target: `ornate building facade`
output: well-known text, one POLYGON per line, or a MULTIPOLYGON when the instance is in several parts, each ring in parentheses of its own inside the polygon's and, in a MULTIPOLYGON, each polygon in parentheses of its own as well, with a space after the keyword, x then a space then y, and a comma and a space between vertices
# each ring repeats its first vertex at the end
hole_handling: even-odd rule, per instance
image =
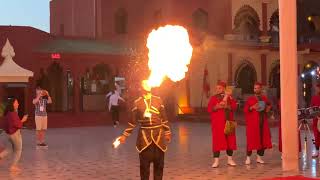
MULTIPOLYGON (((219 80, 227 81, 229 85, 235 88, 234 92, 239 101, 244 100, 246 96, 253 93, 253 82, 260 81, 266 86, 266 90, 269 96, 276 101, 280 94, 279 25, 278 0, 226 0, 222 1, 198 0, 190 0, 186 3, 176 0, 152 1, 138 0, 133 1, 125 0, 111 0, 107 1, 99 0, 54 0, 50 2, 51 16, 51 33, 58 36, 83 37, 124 43, 132 47, 142 46, 148 33, 152 29, 165 24, 177 24, 185 26, 189 31, 194 49, 193 59, 186 79, 176 85, 176 100, 181 107, 188 107, 197 108, 207 103, 207 98, 203 96, 203 77, 204 67, 208 68, 211 87, 219 80)), ((320 4, 315 0, 298 1, 298 37, 299 99, 300 106, 304 106, 309 103, 310 97, 313 93, 312 88, 317 80, 314 72, 318 66, 319 60, 318 49, 319 51, 318 39, 320 31, 319 23, 320 19, 316 9, 320 4)))
MULTIPOLYGON (((183 112, 190 112, 206 106, 208 100, 203 91, 203 82, 205 66, 208 70, 208 78, 211 88, 212 96, 215 84, 219 80, 223 80, 234 87, 234 95, 238 100, 240 105, 253 91, 253 85, 254 81, 261 81, 265 86, 266 92, 275 103, 280 95, 279 25, 278 0, 189 0, 184 3, 177 0, 134 0, 51 0, 50 5, 50 34, 28 27, 0 27, 0 46, 4 45, 8 37, 16 52, 15 61, 21 66, 34 72, 34 76, 27 85, 29 94, 25 99, 25 110, 31 114, 32 108, 31 100, 36 86, 40 85, 50 90, 55 101, 49 110, 62 113, 71 111, 78 114, 89 111, 105 111, 105 94, 113 88, 115 79, 125 79, 125 88, 136 90, 141 78, 146 78, 147 74, 135 67, 141 65, 143 70, 147 68, 145 41, 148 34, 151 30, 165 24, 176 24, 184 26, 188 29, 194 52, 190 66, 185 79, 178 83, 163 82, 164 96, 169 104, 176 108, 170 108, 174 113, 183 112)), ((317 13, 320 3, 315 0, 298 1, 298 56, 299 106, 307 106, 313 91, 313 87, 317 81, 317 68, 320 61, 320 17, 317 13)), ((5 84, 0 89, 1 93, 8 91, 8 87, 16 86, 5 84)), ((123 95, 129 97, 134 95, 124 91, 123 95)))

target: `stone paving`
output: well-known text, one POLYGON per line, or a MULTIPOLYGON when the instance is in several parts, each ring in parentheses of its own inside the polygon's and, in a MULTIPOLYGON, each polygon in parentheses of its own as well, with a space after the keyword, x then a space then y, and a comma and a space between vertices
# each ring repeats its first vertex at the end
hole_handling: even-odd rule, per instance
MULTIPOLYGON (((36 149, 34 141, 34 130, 23 130, 23 152, 20 167, 24 170, 19 174, 12 174, 8 172, 8 166, 10 159, 6 159, 0 162, 0 180, 12 179, 25 180, 33 180, 37 179, 46 180, 54 179, 61 180, 87 180, 91 179, 100 180, 135 180, 139 179, 139 168, 138 155, 134 146, 136 138, 136 131, 128 141, 117 149, 111 147, 112 141, 120 134, 124 127, 113 128, 112 126, 105 126, 101 127, 92 127, 49 129, 48 134, 48 150, 40 149, 36 149)), ((215 169, 211 168, 212 161, 210 124, 206 123, 199 123, 177 122, 172 124, 173 134, 173 139, 165 160, 164 180, 208 180, 217 179, 226 180, 230 179, 234 180, 243 179, 263 179, 278 176, 286 176, 297 175, 297 173, 291 172, 282 172, 281 167, 281 161, 277 146, 266 152, 265 160, 267 164, 263 165, 258 165, 254 162, 251 166, 244 165, 245 155, 245 127, 239 127, 237 131, 237 137, 239 149, 235 154, 235 159, 238 164, 238 167, 227 167, 225 153, 222 153, 220 168, 215 169)), ((319 169, 320 165, 318 161, 311 159, 311 148, 307 148, 307 156, 301 154, 301 169, 299 174, 309 177, 320 177, 319 169)), ((278 129, 272 128, 273 142, 277 145, 278 133, 278 129)), ((2 133, 0 140, 1 142, 5 141, 6 137, 2 133)), ((308 147, 312 147, 309 142, 308 147)))

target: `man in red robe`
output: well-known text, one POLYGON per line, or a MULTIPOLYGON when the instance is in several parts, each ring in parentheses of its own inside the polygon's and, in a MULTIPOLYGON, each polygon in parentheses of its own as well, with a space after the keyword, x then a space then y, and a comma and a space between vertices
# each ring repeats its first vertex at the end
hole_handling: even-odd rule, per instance
POLYGON ((255 83, 254 87, 254 91, 255 95, 248 98, 245 104, 244 110, 246 122, 247 150, 247 157, 245 163, 247 165, 251 164, 250 156, 252 155, 252 150, 257 150, 257 163, 263 164, 264 162, 262 159, 265 149, 273 148, 272 147, 270 129, 268 123, 268 114, 271 110, 271 106, 270 102, 265 95, 262 94, 262 83, 255 83))
MULTIPOLYGON (((320 133, 317 127, 318 121, 320 117, 317 117, 313 119, 313 126, 312 126, 314 134, 315 140, 315 144, 316 150, 315 154, 313 154, 312 158, 318 158, 319 156, 320 137, 320 133)), ((311 103, 311 107, 314 106, 320 106, 320 84, 317 84, 316 91, 316 95, 312 96, 311 103)))
POLYGON ((237 107, 236 101, 232 97, 230 92, 226 93, 225 91, 226 87, 226 83, 219 81, 216 87, 216 92, 217 94, 211 97, 207 109, 210 114, 211 119, 212 137, 212 145, 214 161, 211 167, 215 168, 219 166, 219 161, 220 151, 226 150, 228 157, 228 165, 232 166, 236 166, 236 163, 232 160, 233 151, 237 149, 236 142, 235 130, 228 134, 225 133, 225 127, 227 121, 234 121, 233 114, 237 107))

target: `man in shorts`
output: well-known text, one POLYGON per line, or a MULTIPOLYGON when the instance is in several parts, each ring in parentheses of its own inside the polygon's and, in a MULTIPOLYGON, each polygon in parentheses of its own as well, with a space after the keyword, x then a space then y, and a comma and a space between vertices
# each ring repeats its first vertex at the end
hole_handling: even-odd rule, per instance
POLYGON ((52 103, 52 100, 48 92, 49 91, 44 90, 39 87, 36 90, 36 96, 33 100, 33 104, 35 105, 35 117, 36 131, 37 143, 37 147, 48 147, 46 143, 45 142, 45 132, 47 129, 47 122, 48 118, 46 109, 47 105, 52 103))

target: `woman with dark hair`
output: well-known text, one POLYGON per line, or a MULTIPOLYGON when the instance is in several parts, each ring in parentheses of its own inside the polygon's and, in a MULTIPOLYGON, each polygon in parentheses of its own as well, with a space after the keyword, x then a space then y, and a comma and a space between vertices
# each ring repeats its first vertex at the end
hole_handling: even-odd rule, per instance
MULTIPOLYGON (((6 133, 8 136, 9 141, 13 149, 14 157, 12 164, 10 168, 11 171, 20 171, 20 170, 17 165, 20 159, 22 150, 22 139, 20 131, 21 127, 22 129, 22 124, 27 120, 28 116, 29 115, 24 115, 24 116, 21 120, 18 115, 18 110, 19 104, 17 99, 15 98, 9 98, 6 106, 4 114, 5 117, 4 122, 4 129, 6 133)), ((5 150, 0 153, 0 159, 2 159, 8 155, 9 151, 9 147, 8 146, 5 150)))

